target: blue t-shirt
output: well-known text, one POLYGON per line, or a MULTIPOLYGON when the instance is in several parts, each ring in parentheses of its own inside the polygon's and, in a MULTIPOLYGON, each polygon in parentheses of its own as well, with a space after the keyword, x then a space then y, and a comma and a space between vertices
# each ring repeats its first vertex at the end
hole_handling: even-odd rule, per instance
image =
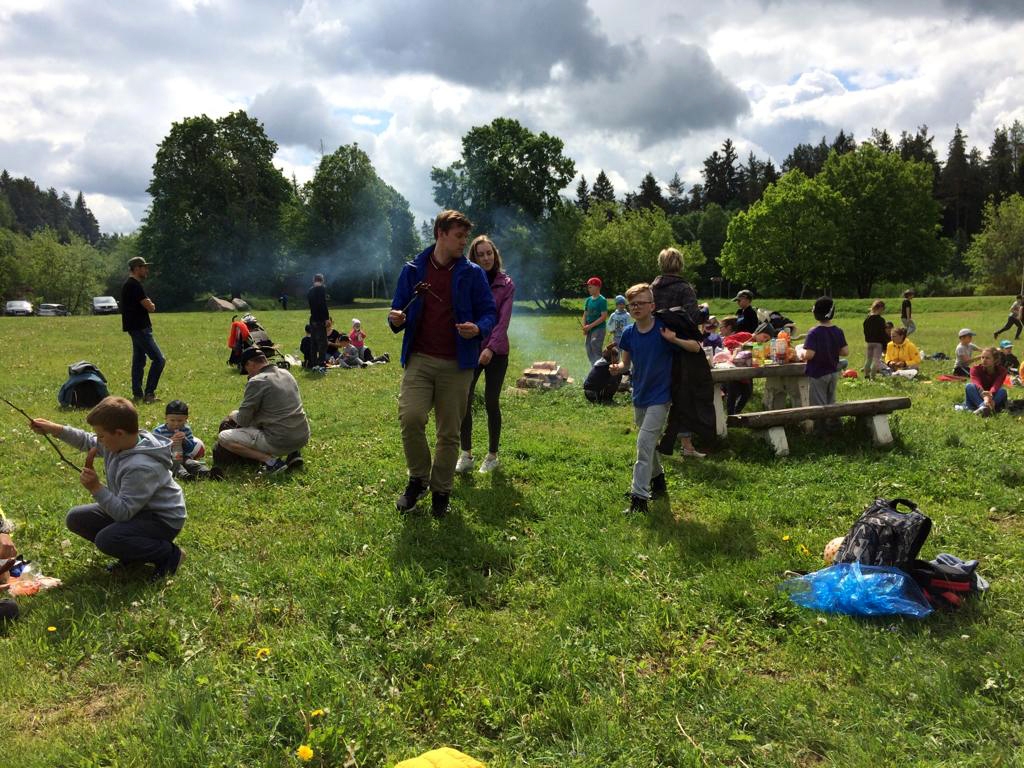
POLYGON ((662 338, 660 330, 665 325, 656 317, 654 325, 647 333, 640 332, 635 324, 626 328, 620 341, 620 349, 629 352, 632 366, 631 382, 633 404, 638 407, 646 407, 671 402, 671 375, 673 352, 677 347, 662 338))
POLYGON ((808 377, 817 378, 833 373, 838 369, 839 350, 848 345, 844 334, 841 329, 835 326, 825 326, 817 325, 809 331, 804 343, 805 350, 812 350, 816 353, 813 358, 807 362, 805 372, 808 377))

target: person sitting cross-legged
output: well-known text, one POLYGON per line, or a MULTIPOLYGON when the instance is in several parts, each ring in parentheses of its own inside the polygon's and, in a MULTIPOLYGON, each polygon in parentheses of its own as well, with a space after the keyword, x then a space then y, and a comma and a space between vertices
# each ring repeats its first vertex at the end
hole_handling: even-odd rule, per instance
POLYGON ((262 350, 256 346, 243 351, 241 358, 248 378, 241 405, 228 418, 234 426, 220 431, 217 440, 217 447, 237 456, 262 462, 270 474, 301 467, 303 462, 300 451, 310 440, 310 428, 295 379, 289 372, 269 363, 262 350))

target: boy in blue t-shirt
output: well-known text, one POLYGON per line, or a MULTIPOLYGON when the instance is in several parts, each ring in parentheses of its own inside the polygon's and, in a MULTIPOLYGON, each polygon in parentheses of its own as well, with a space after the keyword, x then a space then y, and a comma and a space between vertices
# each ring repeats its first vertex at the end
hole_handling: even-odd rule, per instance
POLYGON ((680 339, 654 316, 654 303, 652 290, 648 284, 642 283, 631 287, 625 294, 631 314, 635 322, 624 331, 620 343, 621 361, 609 368, 614 376, 633 370, 631 376, 635 423, 638 427, 637 440, 637 454, 629 494, 630 506, 627 512, 646 512, 652 493, 663 493, 666 489, 666 482, 656 447, 666 424, 671 404, 671 376, 674 346, 693 352, 701 351, 698 341, 680 339))
POLYGON ((632 319, 626 309, 626 298, 622 295, 615 296, 615 311, 611 313, 607 320, 607 330, 612 334, 612 342, 618 347, 622 334, 628 326, 632 323, 632 319))
POLYGON ((835 402, 836 383, 839 377, 839 358, 848 354, 848 346, 843 331, 831 323, 836 309, 833 301, 830 297, 824 296, 815 301, 813 312, 818 324, 808 332, 804 345, 805 374, 809 377, 810 388, 809 399, 811 405, 827 405, 835 402))

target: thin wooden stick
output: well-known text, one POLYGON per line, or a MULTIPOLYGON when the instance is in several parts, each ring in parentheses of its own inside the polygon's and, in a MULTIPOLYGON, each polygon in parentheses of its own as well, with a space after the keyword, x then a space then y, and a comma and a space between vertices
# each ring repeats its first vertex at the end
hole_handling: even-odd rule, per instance
MULTIPOLYGON (((77 472, 81 473, 83 471, 78 467, 65 456, 57 445, 48 434, 43 433, 43 435, 56 452, 62 461, 77 472)), ((26 412, 5 398, 0 398, 5 403, 28 419, 30 423, 35 420, 26 412)))

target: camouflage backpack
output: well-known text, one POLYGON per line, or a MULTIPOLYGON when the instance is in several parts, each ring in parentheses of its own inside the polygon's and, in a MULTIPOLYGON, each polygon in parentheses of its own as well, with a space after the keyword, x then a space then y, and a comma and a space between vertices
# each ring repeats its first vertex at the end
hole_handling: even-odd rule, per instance
POLYGON ((916 558, 931 529, 932 521, 919 511, 915 503, 906 499, 889 499, 876 499, 861 515, 845 538, 835 557, 835 563, 849 563, 858 562, 866 565, 904 567, 916 558), (910 510, 903 513, 896 508, 901 504, 910 510))

